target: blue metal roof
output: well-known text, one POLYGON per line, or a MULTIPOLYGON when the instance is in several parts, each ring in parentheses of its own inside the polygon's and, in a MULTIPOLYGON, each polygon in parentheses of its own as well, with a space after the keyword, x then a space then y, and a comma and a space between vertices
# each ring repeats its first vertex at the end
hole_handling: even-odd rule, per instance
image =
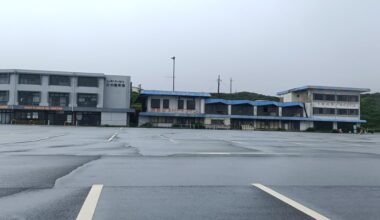
POLYGON ((304 107, 304 103, 300 102, 279 102, 279 104, 278 102, 279 106, 284 107, 293 107, 298 106, 303 108, 304 107))
POLYGON ((220 103, 228 105, 230 104, 229 100, 222 99, 218 99, 210 98, 205 100, 205 104, 213 104, 220 103))
POLYGON ((187 113, 169 112, 140 112, 139 115, 142 116, 153 116, 157 117, 157 116, 174 117, 197 117, 204 118, 205 116, 205 114, 195 113, 187 113))
POLYGON ((270 105, 280 106, 279 103, 279 102, 274 101, 258 100, 256 101, 254 101, 253 105, 259 106, 263 106, 270 105))
POLYGON ((303 107, 303 103, 301 102, 279 102, 273 101, 259 100, 255 101, 245 100, 232 100, 218 99, 214 99, 210 98, 212 99, 206 99, 205 103, 207 104, 211 104, 220 103, 228 105, 239 105, 246 104, 254 106, 259 106, 274 105, 280 107, 287 107, 298 106, 303 107))
POLYGON ((288 94, 288 93, 302 91, 310 89, 321 90, 332 90, 347 91, 360 92, 358 93, 370 92, 370 89, 365 88, 361 88, 343 87, 323 86, 319 86, 307 85, 309 86, 304 86, 291 89, 283 91, 277 93, 277 95, 281 95, 288 94))
POLYGON ((205 103, 207 104, 211 104, 220 103, 228 105, 239 105, 243 104, 254 105, 254 101, 246 100, 231 100, 219 99, 209 98, 211 99, 206 99, 205 103))
POLYGON ((172 91, 154 90, 142 90, 140 95, 144 95, 159 96, 175 96, 194 97, 211 97, 210 93, 200 92, 194 92, 176 91, 172 91))

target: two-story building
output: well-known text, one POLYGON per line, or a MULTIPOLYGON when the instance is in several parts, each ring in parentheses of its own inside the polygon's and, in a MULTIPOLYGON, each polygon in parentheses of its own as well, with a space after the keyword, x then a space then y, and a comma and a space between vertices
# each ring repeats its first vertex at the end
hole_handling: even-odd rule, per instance
POLYGON ((131 84, 129 76, 111 75, 106 75, 102 73, 65 72, 59 71, 21 70, 15 69, 2 69, 0 72, 0 124, 7 124, 15 123, 24 124, 40 124, 63 125, 105 125, 126 126, 128 123, 128 113, 134 112, 130 107, 131 84))
POLYGON ((215 99, 208 93, 186 92, 159 91, 155 90, 143 90, 139 98, 142 103, 143 107, 139 117, 139 125, 150 124, 157 127, 185 126, 190 127, 194 124, 201 125, 206 128, 217 129, 284 130, 302 131, 312 127, 318 130, 328 130, 341 129, 346 132, 355 130, 355 128, 366 121, 360 119, 360 94, 364 92, 369 92, 369 89, 331 87, 311 86, 306 86, 299 88, 293 89, 278 93, 282 100, 281 102, 260 100, 253 101, 247 100, 233 100, 215 99))
POLYGON ((185 126, 203 124, 205 109, 205 99, 211 97, 210 93, 196 92, 166 91, 153 90, 142 90, 139 99, 142 104, 142 111, 139 115, 139 126, 149 123, 157 127, 171 127, 176 124, 185 126))

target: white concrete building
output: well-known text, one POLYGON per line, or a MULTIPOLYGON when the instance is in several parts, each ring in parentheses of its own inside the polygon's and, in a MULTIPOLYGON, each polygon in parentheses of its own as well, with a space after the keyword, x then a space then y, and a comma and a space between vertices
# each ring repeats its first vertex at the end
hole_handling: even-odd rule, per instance
POLYGON ((360 94, 366 92, 370 92, 370 89, 358 88, 340 87, 318 86, 305 86, 280 92, 278 94, 283 100, 285 102, 302 102, 305 104, 305 108, 309 121, 305 121, 301 123, 301 130, 304 130, 308 128, 314 128, 318 130, 328 130, 337 129, 350 130, 354 127, 356 127, 365 122, 360 119, 360 94))
POLYGON ((210 93, 194 92, 169 91, 147 90, 142 90, 139 98, 142 104, 142 111, 139 116, 139 126, 149 123, 159 127, 171 127, 176 124, 185 125, 203 124, 203 116, 205 112, 205 99, 210 97, 210 93))
POLYGON ((100 73, 67 72, 59 71, 22 70, 13 69, 1 69, 0 74, 0 124, 20 123, 24 124, 81 125, 103 125, 126 126, 128 123, 128 113, 134 112, 130 107, 131 84, 129 76, 107 75, 100 73))

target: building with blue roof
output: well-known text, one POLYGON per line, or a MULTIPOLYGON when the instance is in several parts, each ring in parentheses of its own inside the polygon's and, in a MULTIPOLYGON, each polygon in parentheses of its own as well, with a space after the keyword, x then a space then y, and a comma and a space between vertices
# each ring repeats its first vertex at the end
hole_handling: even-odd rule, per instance
POLYGON ((371 91, 365 88, 340 87, 324 86, 303 86, 283 91, 278 93, 284 103, 293 102, 302 102, 305 106, 305 111, 309 120, 301 123, 302 128, 314 128, 320 130, 331 130, 335 129, 350 130, 355 130, 354 128, 366 122, 360 119, 360 94, 371 91))
POLYGON ((176 124, 187 125, 200 125, 204 123, 205 105, 205 100, 211 97, 210 93, 200 92, 173 91, 151 90, 142 90, 140 94, 139 99, 142 104, 142 111, 139 115, 139 125, 141 126, 148 123, 158 127, 171 127, 176 124))
POLYGON ((363 89, 340 87, 306 86, 288 90, 278 93, 283 101, 251 100, 228 100, 216 98, 211 98, 210 93, 198 92, 148 90, 142 90, 139 99, 143 106, 142 111, 139 116, 139 126, 149 124, 156 127, 197 127, 217 129, 286 130, 302 131, 311 128, 315 128, 319 130, 326 130, 341 129, 347 131, 355 131, 353 129, 366 121, 360 120, 360 93, 370 91, 367 89, 363 89))

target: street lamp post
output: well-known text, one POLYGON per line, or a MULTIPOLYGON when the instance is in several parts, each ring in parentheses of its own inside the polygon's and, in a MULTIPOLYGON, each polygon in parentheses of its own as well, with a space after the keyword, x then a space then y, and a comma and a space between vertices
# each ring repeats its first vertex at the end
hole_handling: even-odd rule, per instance
POLYGON ((173 78, 172 76, 173 80, 173 93, 175 90, 175 61, 176 57, 174 55, 171 59, 173 60, 173 78))

